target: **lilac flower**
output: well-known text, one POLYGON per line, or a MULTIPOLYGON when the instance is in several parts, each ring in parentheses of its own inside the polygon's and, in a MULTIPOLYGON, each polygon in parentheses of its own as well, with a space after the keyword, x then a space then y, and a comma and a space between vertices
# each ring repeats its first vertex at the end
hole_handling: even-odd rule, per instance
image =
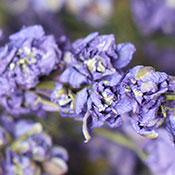
POLYGON ((113 0, 92 0, 94 1, 88 0, 77 1, 75 0, 69 0, 65 1, 66 8, 71 12, 77 16, 77 18, 84 21, 88 24, 94 27, 100 27, 104 25, 106 25, 105 24, 111 15, 111 14, 113 10, 113 0))
POLYGON ((73 53, 69 56, 71 57, 71 61, 67 68, 66 69, 62 74, 60 77, 60 81, 64 83, 68 83, 73 86, 73 87, 78 88, 84 83, 86 84, 90 84, 103 78, 111 75, 128 64, 132 58, 132 56, 135 51, 135 47, 130 43, 123 43, 116 45, 115 43, 115 39, 114 35, 101 35, 101 36, 96 32, 88 35, 87 37, 76 40, 72 45, 73 47, 73 53), (75 77, 78 81, 76 82, 74 81, 75 77))
POLYGON ((159 136, 158 138, 149 140, 145 146, 145 150, 147 151, 149 155, 146 161, 147 166, 152 170, 153 174, 166 175, 171 175, 175 173, 175 165, 174 158, 175 154, 174 145, 173 146, 168 138, 168 135, 166 131, 162 129, 163 130, 159 130, 159 136))
MULTIPOLYGON (((52 140, 50 136, 44 132, 41 123, 35 123, 30 120, 23 119, 15 120, 12 117, 3 115, 0 119, 0 123, 4 131, 8 132, 10 138, 10 148, 6 147, 5 143, 0 145, 6 150, 5 154, 0 153, 1 158, 0 163, 0 170, 5 174, 12 175, 16 173, 23 174, 28 174, 26 173, 40 175, 44 173, 53 174, 53 169, 61 175, 66 173, 68 169, 66 163, 68 156, 66 150, 61 147, 53 146, 52 140), (40 162, 40 164, 36 164, 36 162, 40 162)), ((0 132, 0 140, 2 137, 2 132, 0 132)))
POLYGON ((101 127, 104 123, 105 122, 111 127, 117 127, 122 124, 122 120, 120 117, 116 112, 115 107, 115 102, 117 99, 117 94, 115 94, 116 88, 110 85, 111 82, 107 81, 102 81, 93 85, 93 89, 91 92, 90 97, 87 103, 88 107, 87 107, 89 112, 90 112, 92 122, 91 125, 92 128, 101 127))
POLYGON ((51 148, 53 149, 50 150, 50 157, 59 157, 63 159, 65 161, 67 161, 69 157, 68 158, 68 154, 66 150, 64 150, 66 149, 60 146, 55 146, 51 148))
POLYGON ((75 93, 72 92, 71 89, 67 88, 67 87, 60 83, 56 83, 55 88, 54 88, 52 93, 51 96, 51 101, 58 105, 59 107, 59 111, 62 116, 75 116, 75 93))
POLYGON ((116 112, 115 107, 117 99, 117 86, 120 81, 122 77, 122 75, 116 72, 113 76, 110 77, 110 79, 94 83, 94 85, 90 88, 85 88, 81 90, 81 91, 77 93, 76 102, 75 101, 76 106, 75 110, 77 115, 78 116, 83 118, 83 132, 85 136, 86 137, 90 137, 88 136, 91 130, 95 128, 100 127, 106 123, 112 128, 120 126, 122 124, 122 120, 120 116, 116 112))
MULTIPOLYGON (((10 36, 10 42, 6 44, 3 48, 0 49, 0 61, 4 64, 0 70, 0 76, 5 78, 4 80, 2 79, 4 86, 8 86, 14 90, 15 89, 14 85, 6 82, 15 82, 19 86, 23 86, 28 89, 35 86, 39 81, 39 77, 47 75, 53 70, 57 68, 57 64, 60 60, 61 52, 58 48, 55 41, 54 37, 51 35, 46 35, 42 27, 38 25, 27 27, 22 29, 18 32, 10 36)), ((4 92, 5 95, 8 92, 4 92)))
POLYGON ((14 92, 16 88, 16 83, 14 79, 13 80, 12 76, 10 76, 6 73, 2 75, 0 75, 0 96, 4 95, 5 94, 9 94, 14 92))
POLYGON ((31 159, 39 161, 43 161, 46 160, 50 147, 51 149, 52 144, 51 137, 42 131, 42 125, 39 123, 33 123, 30 121, 25 120, 21 120, 15 124, 14 132, 15 140, 17 140, 13 143, 12 148, 12 150, 17 152, 21 154, 24 154, 31 158, 31 159), (22 131, 21 128, 23 125, 24 129, 22 131))
POLYGON ((42 103, 38 101, 39 99, 39 98, 35 93, 18 89, 17 90, 9 95, 5 95, 1 96, 1 99, 0 104, 5 108, 6 112, 15 116, 18 116, 22 114, 27 114, 33 112, 37 113, 40 116, 44 115, 44 113, 45 109, 46 109, 42 103))
POLYGON ((65 0, 55 0, 51 1, 47 0, 41 1, 42 0, 34 1, 36 0, 31 0, 31 3, 33 7, 37 13, 48 12, 52 12, 52 13, 56 12, 55 13, 60 10, 63 6, 65 0))
POLYGON ((133 11, 135 17, 135 21, 138 25, 142 32, 142 33, 147 34, 152 34, 152 33, 160 31, 166 34, 175 34, 175 5, 174 0, 161 0, 157 1, 153 0, 146 1, 148 0, 131 0, 132 11, 133 11))
POLYGON ((26 86, 28 88, 34 87, 38 82, 38 77, 40 76, 47 75, 58 66, 55 65, 59 62, 60 56, 60 51, 57 47, 54 37, 51 35, 46 36, 41 26, 33 26, 31 27, 25 28, 20 31, 17 33, 10 36, 11 43, 16 47, 18 48, 18 50, 14 58, 13 57, 13 61, 10 65, 11 69, 16 77, 17 84, 26 86))
POLYGON ((40 171, 41 171, 39 167, 27 157, 23 155, 19 155, 13 152, 8 148, 6 150, 4 161, 1 161, 0 164, 2 168, 2 173, 8 175, 13 175, 17 174, 24 175, 40 175, 40 171))
POLYGON ((137 67, 132 68, 125 76, 120 84, 118 94, 119 92, 119 99, 116 105, 116 109, 117 113, 118 113, 122 112, 120 108, 124 103, 125 100, 128 108, 125 108, 124 112, 130 112, 130 113, 132 124, 134 128, 139 134, 144 135, 148 137, 157 137, 156 128, 161 125, 164 120, 164 117, 161 109, 161 105, 163 102, 165 98, 164 98, 163 94, 169 90, 169 83, 170 79, 166 73, 157 72, 151 67, 135 66, 137 67))

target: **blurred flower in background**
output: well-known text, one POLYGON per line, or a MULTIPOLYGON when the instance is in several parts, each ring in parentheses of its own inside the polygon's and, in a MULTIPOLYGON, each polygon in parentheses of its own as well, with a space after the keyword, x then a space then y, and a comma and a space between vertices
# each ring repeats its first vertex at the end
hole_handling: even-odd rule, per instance
POLYGON ((175 1, 173 0, 130 0, 131 2, 132 10, 135 18, 135 22, 138 26, 143 34, 151 34, 155 32, 162 32, 166 34, 175 34, 175 1))
POLYGON ((65 149, 61 147, 57 146, 53 146, 52 139, 47 133, 43 131, 43 127, 40 123, 29 120, 23 119, 19 119, 18 121, 14 120, 11 116, 9 116, 2 114, 0 120, 0 149, 5 151, 1 151, 0 156, 1 157, 0 162, 0 172, 4 175, 13 175, 17 174, 22 175, 40 175, 46 173, 49 175, 61 175, 66 173, 68 169, 66 162, 68 159, 68 155, 65 149))
POLYGON ((28 9, 32 9, 38 14, 42 14, 46 12, 52 13, 56 13, 63 9, 64 8, 71 13, 77 17, 77 19, 82 20, 86 23, 94 27, 100 27, 104 25, 110 17, 112 15, 113 7, 113 0, 43 0, 14 0, 16 1, 10 0, 3 0, 6 7, 13 13, 18 14, 26 12, 28 9))
POLYGON ((65 3, 67 10, 76 15, 78 19, 83 20, 88 24, 94 27, 100 27, 104 25, 110 17, 112 15, 113 7, 113 0, 66 0, 65 3))

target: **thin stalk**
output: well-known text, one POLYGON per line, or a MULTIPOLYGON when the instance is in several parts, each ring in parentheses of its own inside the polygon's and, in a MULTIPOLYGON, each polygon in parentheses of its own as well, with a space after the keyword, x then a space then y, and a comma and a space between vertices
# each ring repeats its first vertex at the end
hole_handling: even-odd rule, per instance
POLYGON ((175 94, 165 94, 166 101, 167 100, 175 100, 175 94))
POLYGON ((103 128, 99 128, 94 131, 97 135, 100 135, 120 145, 130 149, 134 151, 142 161, 145 161, 147 157, 147 154, 142 150, 135 144, 134 144, 132 140, 131 140, 125 136, 123 134, 110 131, 103 128))

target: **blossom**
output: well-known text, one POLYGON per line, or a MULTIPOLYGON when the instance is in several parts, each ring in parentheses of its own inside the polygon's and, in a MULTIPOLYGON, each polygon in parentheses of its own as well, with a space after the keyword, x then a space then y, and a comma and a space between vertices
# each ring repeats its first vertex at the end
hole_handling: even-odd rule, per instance
POLYGON ((69 61, 69 63, 67 67, 60 77, 60 81, 64 83, 68 83, 74 87, 75 88, 79 88, 83 84, 92 84, 97 81, 109 76, 113 74, 117 71, 118 72, 120 72, 120 69, 124 67, 129 63, 132 58, 132 56, 135 51, 135 47, 130 43, 123 43, 116 45, 115 43, 115 39, 114 35, 100 35, 96 32, 90 34, 84 38, 77 39, 72 45, 72 50, 73 50, 70 54, 71 61, 69 61), (76 78, 77 82, 74 81, 74 78, 76 78))
POLYGON ((145 143, 145 149, 148 153, 148 157, 145 162, 149 168, 150 168, 153 173, 154 174, 167 175, 171 175, 175 173, 175 166, 174 159, 175 153, 174 146, 173 146, 168 138, 168 135, 166 131, 162 129, 160 129, 159 132, 159 137, 155 139, 148 140, 147 143, 146 145, 145 143))
POLYGON ((74 116, 75 114, 75 93, 74 93, 68 88, 62 84, 60 83, 56 83, 56 84, 52 92, 51 97, 51 101, 58 105, 59 107, 59 111, 62 116, 74 116))
POLYGON ((94 27, 100 27, 104 25, 107 21, 111 15, 111 13, 113 10, 113 0, 92 0, 94 1, 88 0, 79 1, 73 0, 67 0, 66 2, 65 0, 65 5, 68 10, 77 16, 78 19, 82 20, 88 24, 94 27))
POLYGON ((115 86, 111 86, 110 83, 112 82, 105 80, 107 81, 102 81, 98 83, 95 83, 94 85, 87 103, 87 109, 90 113, 92 122, 91 125, 92 125, 91 128, 101 127, 104 123, 105 122, 111 127, 119 127, 117 126, 121 125, 122 121, 119 115, 116 113, 115 108, 115 102, 117 99, 117 94, 115 93, 116 89, 115 86))
POLYGON ((19 155, 13 152, 8 148, 6 149, 5 158, 3 162, 2 161, 0 162, 2 169, 2 173, 8 175, 23 174, 28 175, 32 175, 30 174, 36 175, 40 174, 40 168, 33 162, 27 157, 23 155, 19 155))
MULTIPOLYGON (((3 82, 2 91, 4 86, 8 86, 12 89, 9 93, 15 90, 15 84, 18 86, 23 86, 27 89, 34 87, 39 81, 39 77, 50 74, 50 72, 57 68, 57 64, 60 62, 61 52, 57 46, 54 37, 51 35, 46 35, 42 27, 38 25, 23 28, 18 32, 9 36, 10 41, 5 46, 0 49, 0 60, 3 64, 0 70, 0 76, 3 82), (11 84, 9 83, 6 82, 11 82, 11 84)), ((7 94, 8 92, 3 91, 3 94, 7 94)))
MULTIPOLYGON (((10 147, 8 144, 9 140, 5 140, 4 144, 0 144, 5 152, 0 153, 1 158, 0 163, 0 170, 3 174, 12 175, 17 173, 20 174, 33 174, 40 175, 44 173, 53 174, 53 166, 55 171, 59 172, 59 174, 65 174, 68 169, 66 162, 68 159, 67 151, 63 148, 59 146, 54 146, 51 137, 44 131, 42 125, 39 123, 31 121, 33 120, 19 119, 15 121, 13 117, 2 115, 0 119, 0 124, 4 131, 8 132, 8 137, 10 137, 10 147)), ((2 133, 0 129, 0 138, 2 142, 2 133)))
POLYGON ((1 96, 1 100, 0 102, 1 106, 5 109, 7 113, 11 114, 14 116, 18 116, 22 114, 26 114, 34 112, 38 114, 39 116, 44 115, 44 111, 47 111, 46 107, 47 106, 41 103, 43 102, 39 101, 40 97, 37 96, 34 92, 26 91, 19 89, 17 89, 17 90, 9 95, 5 95, 1 96))
POLYGON ((127 103, 127 108, 125 108, 124 112, 129 112, 134 129, 139 133, 148 137, 157 137, 156 128, 158 128, 163 122, 165 117, 162 112, 161 105, 164 101, 165 98, 163 94, 169 91, 169 83, 170 79, 168 75, 165 73, 161 72, 157 72, 151 67, 136 66, 128 71, 125 75, 121 83, 120 84, 118 92, 119 92, 119 99, 116 105, 116 110, 118 113, 122 112, 120 108, 123 104, 125 100, 127 103))
POLYGON ((90 88, 85 88, 78 92, 77 95, 75 103, 76 105, 75 109, 77 116, 82 117, 83 119, 83 133, 87 141, 89 136, 90 138, 90 133, 92 129, 100 127, 105 123, 109 125, 112 128, 120 126, 122 124, 122 120, 120 116, 121 115, 118 115, 115 109, 115 105, 118 97, 117 96, 116 88, 122 77, 122 75, 118 73, 115 73, 114 75, 110 77, 110 79, 94 83, 94 85, 90 88))
POLYGON ((149 2, 145 0, 131 0, 131 3, 132 9, 135 19, 136 24, 138 25, 141 30, 142 33, 146 34, 150 34, 161 31, 162 32, 166 34, 174 34, 175 32, 175 19, 174 21, 175 15, 175 2, 172 0, 163 0, 157 1, 153 0, 149 0, 149 2))

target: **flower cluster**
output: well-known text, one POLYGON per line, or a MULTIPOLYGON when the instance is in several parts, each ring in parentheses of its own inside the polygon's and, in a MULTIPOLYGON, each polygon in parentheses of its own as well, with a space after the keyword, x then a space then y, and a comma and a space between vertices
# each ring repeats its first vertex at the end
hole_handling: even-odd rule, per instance
POLYGON ((42 27, 38 25, 29 27, 23 28, 18 32, 14 34, 9 37, 10 41, 4 46, 0 48, 0 60, 2 64, 0 71, 0 85, 1 83, 0 91, 0 95, 1 99, 0 104, 10 113, 14 115, 24 114, 28 113, 32 111, 39 111, 39 109, 42 109, 41 105, 37 103, 38 96, 28 89, 34 88, 39 82, 40 77, 47 76, 54 70, 58 68, 58 64, 61 59, 61 51, 58 47, 53 35, 46 35, 42 27))
POLYGON ((38 0, 17 0, 15 1, 11 0, 7 0, 3 2, 8 9, 8 10, 13 12, 14 13, 19 14, 19 13, 23 14, 27 12, 28 13, 30 13, 30 9, 31 10, 39 16, 40 15, 49 14, 55 14, 62 10, 64 8, 75 16, 78 20, 83 21, 87 24, 93 27, 100 27, 106 24, 108 20, 111 16, 114 8, 113 9, 114 1, 112 0, 83 0, 79 1, 75 0, 51 0, 53 1, 47 0, 42 1, 38 0))
POLYGON ((1 152, 0 169, 0 173, 8 175, 21 174, 21 175, 25 174, 39 175, 45 173, 52 175, 53 173, 58 175, 63 174, 67 171, 67 167, 66 162, 68 158, 67 152, 62 147, 58 146, 53 146, 51 138, 47 133, 43 131, 42 125, 33 121, 24 119, 20 119, 16 121, 10 116, 5 115, 1 115, 0 122, 0 148, 4 150, 5 153, 1 152))
POLYGON ((72 43, 72 49, 69 50, 69 57, 65 56, 66 67, 59 77, 59 82, 55 87, 50 99, 60 107, 60 113, 74 118, 83 120, 83 133, 87 141, 91 138, 90 133, 92 129, 100 127, 106 123, 112 128, 120 126, 123 122, 122 115, 127 114, 126 116, 130 119, 132 125, 136 132, 143 136, 150 138, 156 138, 158 135, 157 129, 165 124, 166 126, 168 118, 170 117, 168 108, 165 106, 170 106, 170 102, 166 100, 166 94, 174 92, 175 88, 174 77, 170 76, 163 72, 156 72, 153 67, 136 66, 130 69, 126 72, 121 71, 131 60, 136 48, 130 43, 125 43, 115 44, 115 39, 113 35, 100 35, 97 33, 92 33, 86 37, 77 40, 72 43))
POLYGON ((50 72, 57 68, 57 64, 60 62, 61 52, 57 46, 55 39, 52 35, 45 35, 45 33, 41 26, 35 25, 35 26, 24 28, 9 37, 10 41, 5 46, 0 49, 0 60, 2 64, 0 71, 1 77, 2 77, 1 82, 3 84, 1 92, 1 95, 8 94, 9 90, 14 91, 16 86, 24 86, 25 90, 36 86, 39 81, 39 77, 46 75, 49 75, 50 72), (6 89, 7 86, 10 89, 6 89))
MULTIPOLYGON (((31 174, 38 175, 45 173, 58 175, 66 173, 67 169, 66 162, 68 158, 67 154, 63 148, 53 146, 52 139, 43 129, 40 123, 35 123, 30 120, 21 118, 21 114, 25 114, 34 113, 38 115, 42 115, 47 111, 58 111, 63 117, 68 116, 77 120, 81 120, 83 124, 82 128, 86 143, 91 137, 91 132, 94 128, 98 128, 106 124, 111 128, 116 128, 122 125, 125 126, 126 121, 129 121, 134 130, 139 134, 148 138, 155 138, 166 130, 169 134, 172 141, 175 143, 175 77, 169 75, 163 72, 155 71, 154 67, 144 66, 136 66, 124 72, 123 68, 127 66, 131 60, 136 49, 130 42, 116 44, 114 35, 101 35, 97 32, 92 33, 84 38, 77 39, 72 44, 64 35, 56 41, 53 35, 46 35, 42 27, 38 25, 29 27, 25 27, 15 34, 10 35, 9 42, 0 48, 0 60, 2 64, 0 68, 0 104, 2 108, 3 115, 0 116, 0 147, 3 151, 0 154, 0 173, 10 175, 17 173, 23 175, 31 174), (160 131, 162 127, 163 132, 160 131)), ((156 161, 149 157, 146 162, 149 166, 151 161, 156 161)), ((153 171, 157 171, 157 167, 152 164, 153 171)), ((150 149, 157 149, 155 148, 145 148, 149 154, 150 149)), ((158 144, 159 140, 155 140, 153 146, 158 144)))
POLYGON ((100 35, 96 32, 88 35, 87 37, 79 39, 72 43, 72 52, 69 54, 71 55, 67 67, 60 77, 60 81, 63 83, 68 83, 75 88, 79 88, 83 84, 92 84, 97 81, 103 79, 107 78, 116 72, 120 73, 120 69, 124 67, 129 63, 132 58, 132 56, 135 51, 135 47, 130 43, 123 43, 116 45, 115 43, 115 39, 114 35, 100 35))
POLYGON ((51 103, 51 104, 45 99, 41 100, 41 94, 48 94, 51 92, 46 89, 42 90, 42 88, 35 86, 40 83, 40 79, 44 79, 48 77, 52 71, 56 70, 61 60, 62 53, 53 35, 46 35, 43 28, 39 25, 28 27, 24 27, 17 33, 10 35, 9 42, 0 48, 0 60, 2 64, 0 68, 0 104, 3 108, 2 109, 4 114, 0 116, 0 149, 2 150, 0 154, 0 174, 13 175, 17 174, 22 175, 38 175, 43 174, 58 175, 65 174, 68 168, 66 164, 68 157, 67 153, 61 146, 53 146, 51 137, 44 131, 42 126, 40 123, 34 122, 28 119, 22 119, 20 114, 28 114, 32 112, 36 115, 41 116, 47 111, 54 110, 55 106, 51 103))

